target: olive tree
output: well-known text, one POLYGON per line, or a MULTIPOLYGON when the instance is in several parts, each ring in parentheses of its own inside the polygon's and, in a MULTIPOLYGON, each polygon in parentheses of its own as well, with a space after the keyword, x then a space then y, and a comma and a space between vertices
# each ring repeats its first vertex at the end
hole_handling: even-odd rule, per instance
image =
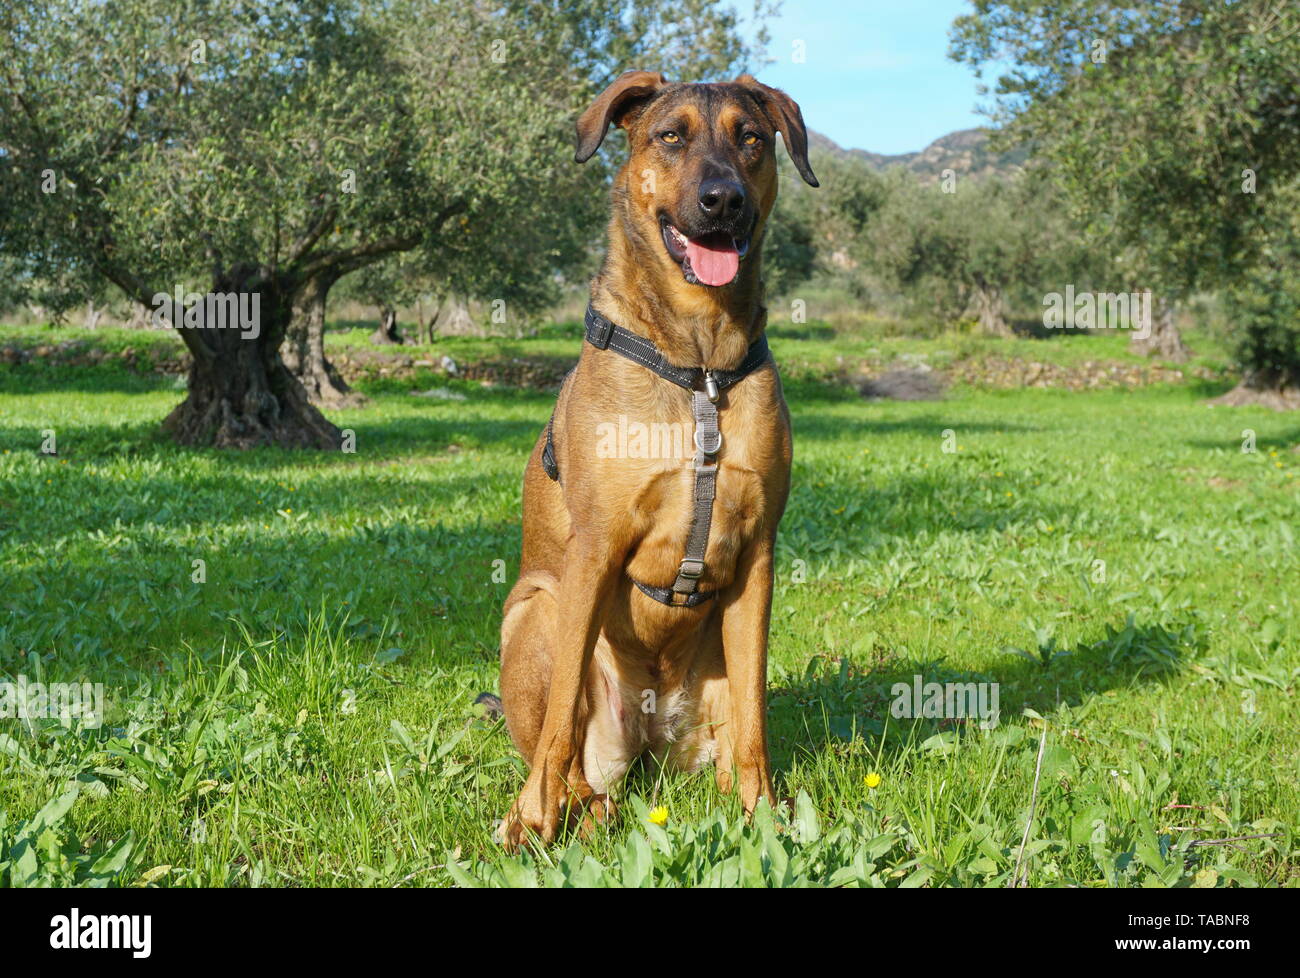
POLYGON ((105 280, 153 311, 156 324, 175 326, 193 359, 187 396, 164 424, 181 443, 336 447, 340 434, 312 402, 332 403, 350 393, 324 357, 322 336, 328 291, 345 275, 399 253, 418 252, 435 268, 441 255, 459 255, 482 280, 503 282, 499 260, 544 277, 558 254, 567 255, 589 220, 577 202, 599 198, 600 170, 571 165, 571 119, 623 54, 650 53, 656 43, 677 56, 676 66, 732 64, 747 50, 735 40, 734 18, 715 3, 692 0, 687 11, 704 30, 696 38, 669 28, 668 4, 579 0, 564 7, 509 0, 490 6, 470 0, 117 0, 13 0, 0 8, 0 251, 36 269, 41 281, 67 281, 69 296, 82 275, 105 280), (533 244, 547 238, 552 253, 524 255, 511 240, 533 244))
POLYGON ((917 304, 923 304, 938 321, 950 323, 970 315, 984 334, 1006 336, 1012 332, 1009 320, 1012 305, 1041 307, 1043 294, 1058 290, 1065 280, 1077 281, 1091 273, 1092 258, 1070 236, 1060 199, 1033 172, 1006 176, 966 177, 921 181, 911 174, 896 172, 887 178, 885 200, 860 237, 859 252, 865 265, 874 270, 881 280, 917 304))
MULTIPOLYGON (((1300 162, 1300 113, 1296 113, 1296 92, 1300 90, 1300 6, 1268 0, 1135 0, 974 0, 972 13, 957 19, 952 30, 952 56, 982 69, 991 65, 996 74, 991 112, 1009 140, 1028 142, 1056 177, 1075 213, 1076 229, 1097 247, 1127 259, 1128 289, 1151 288, 1170 306, 1197 290, 1236 288, 1276 260, 1279 223, 1285 220, 1300 162)), ((1253 342, 1252 332, 1298 327, 1257 305, 1239 324, 1247 388, 1296 374, 1253 360, 1259 350, 1277 350, 1287 344, 1253 342)), ((1175 338, 1157 338, 1157 350, 1179 349, 1175 338)), ((1170 317, 1160 317, 1156 325, 1172 326, 1170 317)))

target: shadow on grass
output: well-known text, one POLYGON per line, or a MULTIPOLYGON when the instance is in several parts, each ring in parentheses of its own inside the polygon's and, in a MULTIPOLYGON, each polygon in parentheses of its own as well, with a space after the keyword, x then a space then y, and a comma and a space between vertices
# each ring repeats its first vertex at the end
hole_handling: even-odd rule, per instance
POLYGON ((796 453, 801 440, 824 441, 838 441, 845 440, 869 444, 871 438, 893 434, 912 434, 933 437, 937 443, 945 430, 952 429, 960 436, 970 433, 1021 433, 1042 431, 1041 427, 1010 421, 980 422, 964 419, 957 425, 951 416, 945 418, 934 415, 911 416, 886 419, 852 419, 815 413, 815 411, 794 411, 792 423, 796 453))
MULTIPOLYGON (((214 528, 258 514, 273 515, 269 498, 279 498, 286 468, 321 480, 316 484, 297 482, 294 508, 331 519, 372 507, 378 517, 384 506, 406 505, 414 491, 434 495, 427 501, 458 505, 482 493, 485 479, 509 479, 512 491, 519 492, 527 455, 544 427, 544 420, 488 420, 457 408, 367 424, 354 422, 360 453, 294 452, 268 448, 242 452, 180 448, 170 443, 153 422, 60 427, 58 458, 39 456, 40 432, 36 425, 0 428, 0 446, 28 452, 57 472, 57 489, 43 489, 44 497, 69 500, 56 532, 17 510, 0 511, 0 539, 15 544, 69 540, 80 534, 160 527, 214 528), (86 463, 107 458, 142 460, 148 475, 113 481, 86 463), (382 478, 384 468, 417 469, 434 477, 420 484, 382 478), (467 450, 513 448, 518 454, 497 453, 465 464, 467 450)), ((985 502, 987 482, 955 469, 940 476, 900 473, 878 486, 811 475, 796 482, 782 527, 782 543, 806 555, 865 555, 879 538, 922 536, 944 531, 981 532, 1028 520, 1062 521, 1068 509, 1026 492, 1015 503, 985 502)), ((902 433, 939 434, 941 421, 924 417, 855 428, 881 436, 902 433)))
POLYGON ((1201 438, 1183 440, 1190 447, 1206 451, 1226 450, 1234 454, 1241 453, 1244 445, 1253 440, 1257 452, 1266 452, 1271 449, 1288 450, 1300 444, 1300 426, 1295 425, 1296 417, 1300 412, 1279 412, 1261 405, 1225 406, 1215 405, 1218 425, 1224 436, 1217 440, 1201 438), (1271 430, 1255 430, 1262 427, 1257 420, 1249 420, 1253 414, 1256 419, 1262 415, 1267 421, 1267 427, 1272 428, 1271 421, 1276 420, 1282 427, 1271 430), (1234 417, 1240 419, 1240 425, 1233 422, 1234 417))
POLYGON ((138 372, 116 365, 92 365, 48 364, 38 361, 20 365, 0 365, 0 393, 19 396, 63 392, 102 393, 147 393, 161 391, 176 391, 178 404, 185 395, 184 390, 177 388, 175 377, 151 371, 138 372))
MULTIPOLYGON (((847 658, 819 657, 809 661, 803 677, 773 680, 768 692, 769 745, 774 774, 779 778, 801 764, 814 763, 827 752, 840 753, 856 739, 879 749, 881 758, 909 750, 945 749, 946 744, 930 740, 938 735, 959 736, 976 731, 981 719, 894 718, 891 714, 895 683, 912 689, 915 676, 923 683, 999 683, 999 727, 1015 721, 1026 706, 1045 716, 1063 704, 1077 707, 1112 690, 1168 683, 1180 673, 1185 658, 1203 650, 1203 642, 1193 624, 1135 626, 1131 621, 1120 627, 1110 626, 1100 638, 1059 654, 1046 667, 1012 655, 986 672, 960 671, 945 667, 941 659, 920 661, 892 658, 862 668, 847 658)), ((642 754, 628 771, 623 789, 650 798, 662 773, 654 758, 642 754)), ((705 767, 697 776, 713 780, 713 768, 705 767)))
POLYGON ((67 665, 84 660, 92 664, 99 681, 127 683, 153 675, 160 654, 188 647, 202 652, 244 645, 244 629, 255 643, 276 635, 298 641, 313 631, 313 622, 350 618, 344 637, 361 640, 390 635, 389 644, 410 644, 436 666, 472 658, 496 661, 501 608, 518 567, 520 532, 518 524, 486 520, 457 528, 426 520, 374 520, 341 532, 335 527, 295 527, 261 507, 275 528, 267 533, 255 525, 220 536, 213 531, 218 521, 196 523, 190 504, 168 510, 161 525, 157 498, 140 510, 136 535, 126 535, 116 523, 111 534, 60 530, 67 538, 54 553, 33 544, 50 544, 48 534, 17 533, 21 526, 0 527, 0 540, 11 575, 0 601, 0 662, 30 651, 67 665), (140 533, 148 523, 185 531, 174 536, 140 533), (204 560, 204 581, 196 583, 192 575, 196 556, 204 560), (505 561, 505 579, 497 576, 498 561, 505 561))
POLYGON ((1212 399, 1221 396, 1237 386, 1237 380, 1232 378, 1215 380, 1198 377, 1193 377, 1185 380, 1185 386, 1191 398, 1196 399, 1212 399))
MULTIPOLYGON (((436 378, 438 387, 446 387, 466 398, 461 401, 413 397, 411 391, 419 382, 382 380, 358 385, 366 394, 410 398, 401 418, 383 417, 372 407, 343 412, 326 410, 326 415, 340 427, 353 429, 360 453, 397 456, 444 451, 448 446, 517 449, 521 454, 530 451, 555 402, 553 393, 520 389, 481 390, 475 385, 436 378), (490 407, 504 404, 527 406, 534 419, 504 419, 488 417, 490 407)), ((173 447, 159 426, 173 405, 160 411, 157 420, 121 423, 57 424, 58 418, 31 424, 0 426, 0 447, 16 449, 39 445, 43 428, 55 426, 67 454, 117 456, 125 452, 157 450, 220 457, 224 466, 246 471, 288 464, 311 470, 330 468, 340 460, 337 453, 318 451, 290 451, 268 448, 241 452, 173 447)), ((817 409, 836 403, 861 404, 861 397, 849 388, 830 383, 802 381, 787 385, 797 450, 799 441, 862 441, 897 433, 939 438, 954 421, 936 414, 874 420, 831 416, 817 409)), ((135 393, 174 391, 176 405, 186 396, 171 378, 98 368, 60 370, 56 373, 24 377, 19 393, 39 394, 66 391, 135 393)), ((963 421, 958 434, 986 432, 1028 432, 1042 429, 1009 419, 1000 423, 963 421)))
MULTIPOLYGON (((171 406, 160 412, 156 420, 122 422, 70 423, 54 417, 36 423, 0 425, 0 449, 35 451, 42 442, 42 429, 56 428, 61 456, 69 458, 110 457, 155 453, 161 458, 201 457, 219 460, 223 468, 247 472, 290 465, 297 469, 316 470, 353 466, 377 456, 394 458, 443 452, 453 445, 462 448, 515 448, 526 454, 546 422, 551 401, 543 395, 531 395, 537 402, 536 419, 493 419, 482 415, 479 404, 412 397, 411 413, 403 417, 378 417, 366 411, 325 412, 341 428, 355 431, 358 453, 305 450, 289 450, 267 447, 243 451, 177 446, 160 427, 171 406)), ((164 387, 123 388, 124 393, 141 393, 168 388, 164 387)), ((178 391, 177 404, 184 395, 178 391)))
POLYGON ((823 323, 812 323, 798 324, 769 322, 766 331, 768 338, 775 341, 792 340, 834 340, 838 334, 837 330, 831 325, 823 323))
POLYGON ((1007 650, 1000 651, 998 661, 985 672, 953 670, 942 659, 918 660, 893 657, 889 650, 876 646, 876 663, 861 664, 848 657, 823 656, 809 661, 803 676, 776 681, 768 694, 773 762, 778 770, 787 770, 795 760, 862 736, 873 742, 884 736, 887 750, 898 750, 909 744, 921 744, 937 734, 975 729, 980 718, 895 718, 891 713, 897 683, 911 691, 918 676, 921 683, 997 683, 999 720, 1003 726, 1029 708, 1045 715, 1062 705, 1079 706, 1112 690, 1167 683, 1181 672, 1186 659, 1204 650, 1204 638, 1192 621, 1136 625, 1131 617, 1123 626, 1109 625, 1099 638, 1056 653, 1047 663, 1034 662, 1007 650))
POLYGON ((815 483, 816 475, 796 480, 778 536, 778 553, 819 563, 831 559, 841 560, 868 556, 881 541, 930 537, 945 532, 980 534, 1041 521, 1053 526, 1062 523, 1078 510, 1076 506, 1049 501, 1028 487, 1007 481, 1020 492, 1011 499, 996 495, 987 501, 988 481, 954 471, 943 475, 900 473, 879 485, 860 482, 842 487, 833 479, 815 483))
POLYGON ((1045 325, 1041 318, 1013 318, 1009 324, 1012 331, 1017 337, 1031 339, 1048 341, 1052 340, 1063 341, 1073 339, 1093 338, 1098 334, 1096 329, 1076 328, 1072 326, 1050 328, 1045 325))
MULTIPOLYGON (((325 409, 325 414, 341 428, 353 428, 362 450, 397 454, 428 453, 456 444, 480 447, 513 447, 527 453, 554 404, 554 392, 519 388, 496 388, 487 392, 476 384, 454 381, 433 373, 409 378, 378 378, 357 381, 358 390, 372 396, 405 396, 425 409, 405 418, 378 418, 372 408, 341 412, 325 409), (487 406, 505 403, 535 406, 536 421, 485 418, 487 406), (414 398, 411 391, 431 386, 449 388, 465 397, 465 401, 414 398)), ((863 403, 860 395, 845 384, 820 378, 806 377, 785 380, 786 397, 794 416, 795 441, 861 440, 894 433, 939 437, 953 420, 934 414, 876 420, 848 419, 826 415, 817 410, 825 405, 863 403)), ((175 404, 180 404, 186 395, 171 376, 136 372, 114 365, 85 366, 30 364, 0 369, 7 393, 39 395, 60 392, 141 394, 173 391, 175 404)), ((173 404, 160 411, 157 422, 105 423, 58 426, 61 442, 80 454, 120 454, 131 441, 137 448, 168 444, 159 426, 173 404)), ((277 459, 314 470, 330 464, 331 452, 261 450, 219 453, 230 467, 261 469, 277 459)), ((52 423, 0 427, 0 446, 14 448, 39 444, 41 430, 52 423)), ((960 432, 1018 432, 1042 430, 1010 419, 1006 423, 964 422, 960 432)), ((501 358, 512 356, 511 341, 503 341, 501 358)), ((543 357, 539 360, 567 365, 565 358, 543 357)))

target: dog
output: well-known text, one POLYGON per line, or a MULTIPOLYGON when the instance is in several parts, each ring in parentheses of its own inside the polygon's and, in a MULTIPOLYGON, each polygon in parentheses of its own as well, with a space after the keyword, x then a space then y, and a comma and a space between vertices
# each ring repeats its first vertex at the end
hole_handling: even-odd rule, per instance
POLYGON ((525 784, 500 827, 500 839, 511 852, 535 838, 548 843, 576 816, 587 827, 614 814, 612 793, 635 758, 646 752, 675 769, 694 771, 712 761, 720 791, 737 789, 748 814, 762 797, 775 804, 766 728, 766 676, 775 537, 789 493, 792 451, 790 419, 776 368, 767 353, 760 245, 778 191, 775 143, 778 132, 801 178, 815 188, 802 113, 791 97, 744 74, 729 84, 670 83, 658 72, 630 71, 617 78, 577 120, 577 163, 593 157, 612 124, 626 131, 630 154, 613 181, 608 253, 590 291, 587 342, 526 465, 523 489, 523 539, 520 574, 504 605, 501 639, 501 701, 509 734, 530 768, 525 784), (609 449, 619 424, 660 432, 694 430, 691 458, 609 449))

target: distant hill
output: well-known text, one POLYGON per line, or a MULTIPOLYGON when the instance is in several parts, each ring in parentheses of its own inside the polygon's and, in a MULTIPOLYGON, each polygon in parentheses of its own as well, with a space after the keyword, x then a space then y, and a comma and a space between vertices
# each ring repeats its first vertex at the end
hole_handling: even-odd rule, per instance
POLYGON ((938 180, 945 169, 951 169, 959 176, 1007 175, 1021 168, 1028 154, 1023 149, 1005 153, 996 153, 988 147, 989 132, 985 129, 974 128, 954 132, 941 137, 920 151, 895 155, 880 154, 858 149, 845 149, 824 135, 810 130, 809 141, 811 146, 844 158, 860 160, 875 170, 883 170, 899 165, 925 179, 938 180))

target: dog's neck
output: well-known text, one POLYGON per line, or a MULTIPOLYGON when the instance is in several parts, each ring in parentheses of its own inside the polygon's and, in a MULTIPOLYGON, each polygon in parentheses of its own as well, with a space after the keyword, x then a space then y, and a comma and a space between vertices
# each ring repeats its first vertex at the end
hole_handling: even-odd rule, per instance
POLYGON ((766 310, 762 305, 761 237, 756 235, 735 279, 729 285, 715 288, 686 283, 679 267, 666 260, 662 243, 657 237, 647 240, 617 206, 610 227, 610 248, 599 274, 592 283, 591 296, 595 309, 619 325, 651 340, 672 365, 713 369, 734 369, 742 362, 750 345, 762 335, 766 325, 766 310))

